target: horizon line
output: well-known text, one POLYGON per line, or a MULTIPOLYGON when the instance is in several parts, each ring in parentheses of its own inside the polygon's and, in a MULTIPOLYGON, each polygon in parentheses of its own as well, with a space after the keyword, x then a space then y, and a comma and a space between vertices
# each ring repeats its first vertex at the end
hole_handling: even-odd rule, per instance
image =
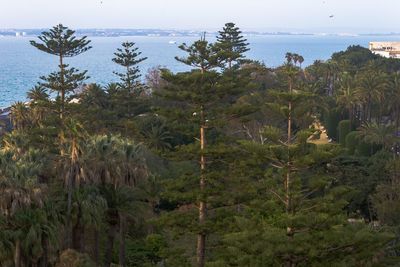
MULTIPOLYGON (((316 35, 321 34, 328 34, 326 35, 336 34, 340 35, 341 34, 366 35, 400 35, 400 31, 386 30, 378 30, 374 31, 364 32, 360 29, 359 32, 352 30, 346 31, 337 29, 333 31, 330 29, 323 30, 301 29, 293 29, 289 28, 285 29, 249 29, 241 28, 242 33, 248 33, 271 34, 281 33, 290 34, 312 34, 316 35)), ((77 28, 71 28, 76 31, 89 30, 95 31, 102 30, 106 31, 115 30, 121 31, 128 30, 136 31, 140 30, 149 31, 174 31, 195 32, 199 32, 214 33, 222 29, 219 28, 208 28, 204 29, 198 28, 139 28, 117 27, 101 27, 97 28, 87 27, 81 27, 77 28)), ((36 27, 32 28, 16 27, 8 27, 6 28, 0 28, 0 31, 16 31, 27 30, 31 31, 40 30, 47 30, 53 27, 36 27)))

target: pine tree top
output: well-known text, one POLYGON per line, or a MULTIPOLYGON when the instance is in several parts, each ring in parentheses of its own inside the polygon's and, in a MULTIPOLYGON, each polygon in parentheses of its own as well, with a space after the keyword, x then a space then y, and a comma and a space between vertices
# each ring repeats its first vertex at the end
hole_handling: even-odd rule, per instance
POLYGON ((122 48, 118 48, 116 53, 115 51, 114 56, 116 57, 112 59, 112 61, 124 67, 127 67, 134 66, 147 59, 147 57, 137 58, 143 53, 138 51, 139 49, 140 48, 136 47, 134 42, 123 42, 122 44, 122 48))
POLYGON ((234 52, 244 53, 250 50, 247 46, 250 44, 246 42, 248 40, 244 38, 242 34, 242 30, 241 32, 238 26, 237 28, 234 23, 226 23, 225 26, 222 31, 219 31, 219 36, 217 36, 217 41, 222 44, 228 47, 225 48, 231 48, 234 52))
POLYGON ((228 68, 231 69, 233 62, 239 63, 241 59, 245 58, 244 52, 245 53, 250 50, 248 47, 249 43, 247 43, 247 39, 244 38, 241 31, 236 27, 234 23, 227 23, 221 32, 220 30, 217 39, 216 46, 219 55, 222 61, 226 63, 228 68))
POLYGON ((114 55, 116 56, 111 60, 126 69, 125 73, 114 72, 121 80, 120 86, 129 90, 133 90, 135 88, 139 88, 141 84, 137 81, 141 77, 140 70, 138 64, 147 59, 147 57, 139 57, 142 53, 138 51, 140 49, 137 47, 135 47, 135 43, 126 41, 122 43, 122 48, 118 48, 114 55))
POLYGON ((50 54, 65 57, 73 57, 85 52, 91 48, 91 46, 88 46, 91 41, 86 39, 88 36, 84 36, 81 38, 76 38, 75 31, 69 29, 61 24, 60 24, 47 31, 42 33, 38 38, 42 43, 37 42, 32 40, 30 44, 40 50, 50 54))
POLYGON ((219 66, 220 65, 219 60, 219 56, 213 44, 211 44, 203 38, 196 41, 192 44, 188 45, 184 43, 178 47, 189 55, 185 57, 175 57, 176 60, 185 64, 189 66, 201 69, 203 72, 210 70, 219 66))

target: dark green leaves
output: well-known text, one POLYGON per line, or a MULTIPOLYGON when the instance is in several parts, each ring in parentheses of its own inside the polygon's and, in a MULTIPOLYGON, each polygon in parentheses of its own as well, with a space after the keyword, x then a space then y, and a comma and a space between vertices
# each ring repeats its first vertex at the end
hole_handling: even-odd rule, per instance
POLYGON ((124 73, 114 72, 121 80, 120 86, 130 91, 137 87, 138 80, 141 76, 138 64, 147 59, 147 57, 139 58, 141 54, 138 49, 133 42, 122 42, 122 48, 118 48, 116 53, 114 53, 115 57, 111 60, 126 69, 124 73))
POLYGON ((92 47, 87 45, 91 42, 85 38, 88 38, 85 36, 81 38, 76 38, 75 31, 69 29, 61 24, 59 24, 46 32, 42 32, 42 35, 38 37, 41 43, 34 41, 30 41, 31 45, 32 45, 40 50, 50 54, 56 55, 62 57, 73 57, 85 52, 92 47))

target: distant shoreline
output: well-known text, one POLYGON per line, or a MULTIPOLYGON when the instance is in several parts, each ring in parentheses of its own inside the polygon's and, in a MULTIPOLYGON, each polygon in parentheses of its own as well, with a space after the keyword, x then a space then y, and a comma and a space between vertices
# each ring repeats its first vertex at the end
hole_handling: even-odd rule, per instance
MULTIPOLYGON (((216 36, 218 33, 214 31, 186 30, 171 30, 149 29, 79 29, 75 31, 79 36, 85 35, 89 37, 172 37, 170 38, 179 37, 197 37, 205 32, 207 36, 216 36)), ((278 31, 274 32, 252 31, 243 31, 243 35, 248 36, 336 36, 340 37, 342 36, 346 37, 357 36, 399 36, 400 34, 395 32, 387 33, 334 33, 316 32, 312 33, 302 32, 292 32, 278 31)), ((40 33, 48 29, 0 29, 0 37, 32 37, 40 35, 40 33)))

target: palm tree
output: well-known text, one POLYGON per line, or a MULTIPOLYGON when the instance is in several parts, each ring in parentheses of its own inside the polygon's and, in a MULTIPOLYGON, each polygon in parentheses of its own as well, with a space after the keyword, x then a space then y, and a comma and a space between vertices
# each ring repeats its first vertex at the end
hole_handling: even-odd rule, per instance
POLYGON ((354 122, 355 109, 359 102, 359 95, 360 91, 357 89, 355 81, 353 77, 348 74, 344 74, 340 79, 339 85, 339 89, 336 95, 336 100, 339 106, 343 108, 348 111, 349 119, 351 123, 354 122))
POLYGON ((48 101, 49 94, 48 94, 46 89, 42 86, 41 85, 37 85, 27 92, 27 97, 34 102, 44 101, 48 101))
POLYGON ((111 184, 105 184, 100 187, 100 191, 102 195, 107 202, 107 222, 109 226, 107 237, 107 241, 105 255, 105 266, 109 267, 111 263, 112 255, 114 244, 118 230, 120 235, 119 262, 119 266, 126 266, 125 257, 125 249, 126 219, 129 217, 136 217, 140 212, 141 207, 140 202, 140 195, 137 194, 135 190, 126 186, 120 186, 116 187, 111 184))
MULTIPOLYGON (((142 155, 140 146, 132 142, 119 137, 109 136, 94 136, 89 141, 86 147, 87 151, 84 154, 88 165, 87 172, 87 177, 90 182, 99 185, 102 190, 102 194, 107 203, 107 209, 106 216, 109 227, 108 236, 108 241, 106 249, 106 259, 105 266, 110 266, 114 241, 118 230, 120 231, 120 265, 125 266, 125 241, 126 213, 123 208, 119 208, 120 204, 123 206, 127 204, 119 198, 118 193, 120 191, 124 194, 133 188, 143 179, 147 176, 147 169, 142 155)), ((121 198, 125 200, 128 196, 123 195, 121 198)), ((129 198, 135 197, 134 193, 129 198)))
POLYGON ((165 124, 163 123, 159 124, 155 123, 157 124, 151 124, 151 126, 147 129, 142 131, 142 134, 144 137, 146 145, 150 148, 163 151, 171 148, 171 141, 172 137, 167 129, 165 124))
POLYGON ((364 107, 363 111, 364 113, 364 121, 371 122, 373 114, 373 105, 378 104, 379 113, 378 116, 378 121, 382 120, 381 119, 382 113, 382 108, 380 104, 382 102, 385 95, 385 91, 387 87, 386 76, 383 72, 377 71, 368 71, 361 74, 358 78, 359 88, 360 92, 359 94, 360 98, 363 103, 364 107))
MULTIPOLYGON (((84 253, 85 251, 85 239, 86 234, 85 230, 89 225, 95 229, 95 236, 98 231, 100 227, 101 221, 103 219, 103 215, 106 209, 107 204, 104 198, 100 194, 97 188, 89 185, 83 186, 81 184, 81 187, 74 190, 72 200, 72 218, 74 218, 73 227, 73 231, 72 240, 73 248, 79 252, 84 253)), ((99 260, 99 255, 95 255, 96 261, 98 264, 99 260)), ((98 244, 94 244, 95 248, 95 251, 98 250, 98 244)))
POLYGON ((326 83, 327 89, 326 87, 327 93, 327 95, 330 96, 334 95, 335 91, 335 87, 339 73, 339 69, 338 62, 334 60, 329 60, 325 63, 326 79, 326 83))
POLYGON ((15 259, 15 262, 24 262, 23 266, 37 266, 40 260, 45 253, 43 250, 47 248, 43 246, 44 241, 50 239, 55 240, 54 236, 57 231, 57 226, 48 220, 46 211, 38 207, 30 207, 28 208, 19 209, 11 219, 9 224, 15 235, 16 249, 18 249, 21 260, 15 259))
POLYGON ((117 144, 117 138, 112 136, 104 135, 98 135, 89 137, 85 145, 83 153, 83 161, 87 167, 85 171, 87 179, 89 183, 98 185, 105 184, 113 184, 116 178, 114 174, 118 173, 117 163, 120 156, 120 151, 116 150, 115 148, 117 144))
POLYGON ((42 123, 48 115, 50 110, 50 105, 51 103, 49 99, 49 95, 44 87, 43 87, 39 85, 31 89, 27 94, 28 98, 32 101, 29 104, 29 118, 32 124, 37 126, 42 127, 42 123))
POLYGON ((45 212, 46 217, 42 225, 42 234, 41 238, 42 248, 43 252, 38 264, 41 267, 47 267, 49 263, 51 258, 50 256, 52 251, 55 251, 60 248, 59 245, 59 236, 58 234, 64 220, 63 215, 64 206, 59 204, 55 198, 48 197, 45 201, 41 210, 45 212))
POLYGON ((400 75, 399 73, 395 73, 391 78, 388 86, 387 95, 387 102, 389 106, 388 108, 392 118, 391 118, 395 125, 396 129, 396 131, 399 131, 400 123, 400 75))
POLYGON ((298 60, 300 68, 302 68, 302 64, 304 61, 304 57, 300 55, 298 56, 298 60))
MULTIPOLYGON (((127 140, 121 140, 119 147, 122 153, 122 157, 120 163, 121 179, 118 184, 114 184, 114 187, 122 187, 126 186, 130 188, 134 188, 142 181, 148 176, 146 165, 141 151, 141 147, 127 140)), ((122 266, 126 266, 125 255, 125 242, 127 213, 122 209, 119 213, 120 225, 119 229, 120 233, 120 247, 119 264, 122 266)))
POLYGON ((107 93, 100 85, 96 84, 90 84, 86 89, 80 96, 81 102, 79 103, 89 106, 93 107, 104 108, 108 107, 109 103, 108 102, 108 97, 107 93))
POLYGON ((93 230, 94 249, 93 249, 96 266, 100 266, 100 251, 99 246, 100 242, 99 237, 99 232, 101 228, 102 224, 104 220, 105 211, 107 210, 107 202, 102 196, 97 187, 93 186, 87 186, 78 190, 80 198, 77 197, 73 199, 79 199, 80 201, 79 205, 73 205, 76 207, 74 208, 81 207, 81 212, 83 215, 83 225, 92 228, 93 230))
POLYGON ((400 139, 395 135, 395 127, 389 125, 379 124, 375 122, 370 123, 366 122, 359 129, 359 134, 362 139, 366 142, 371 144, 382 145, 383 148, 390 151, 395 143, 400 139))
POLYGON ((84 182, 86 177, 84 172, 80 158, 82 151, 80 144, 82 139, 87 135, 81 124, 71 119, 65 122, 65 126, 66 130, 64 138, 63 144, 69 147, 63 151, 69 151, 69 153, 63 155, 66 159, 62 161, 64 171, 62 174, 64 182, 64 186, 67 190, 67 221, 66 225, 67 229, 67 237, 66 242, 68 248, 74 248, 81 252, 83 251, 82 241, 72 242, 78 239, 81 240, 83 233, 81 232, 82 228, 80 223, 82 219, 82 215, 81 213, 77 220, 79 222, 75 225, 78 229, 73 229, 71 218, 72 210, 72 200, 75 189, 80 187, 84 182))
MULTIPOLYGON (((22 252, 27 256, 30 252, 25 249, 24 242, 30 242, 37 238, 37 236, 30 240, 24 238, 24 233, 32 235, 38 233, 42 234, 42 231, 33 232, 33 228, 37 229, 38 225, 43 225, 43 221, 24 221, 25 212, 31 213, 33 208, 39 208, 43 207, 45 187, 38 183, 38 175, 42 167, 41 161, 37 159, 37 151, 30 150, 22 155, 13 155, 12 151, 1 150, 0 155, 0 212, 7 222, 7 229, 13 231, 12 239, 14 244, 14 266, 18 267, 22 266, 23 256, 22 252), (24 227, 28 227, 28 231, 24 231, 24 227)), ((38 248, 42 245, 30 245, 26 247, 34 247, 38 248)), ((38 258, 39 253, 34 253, 38 258)), ((27 216, 30 218, 35 216, 31 215, 27 216)))
POLYGON ((14 157, 23 155, 28 149, 28 140, 27 135, 28 134, 14 131, 13 132, 6 134, 3 139, 3 149, 4 151, 8 151, 12 153, 14 157))
POLYGON ((11 106, 10 115, 11 121, 13 125, 13 127, 17 130, 25 130, 29 124, 29 110, 25 103, 18 101, 11 106))

